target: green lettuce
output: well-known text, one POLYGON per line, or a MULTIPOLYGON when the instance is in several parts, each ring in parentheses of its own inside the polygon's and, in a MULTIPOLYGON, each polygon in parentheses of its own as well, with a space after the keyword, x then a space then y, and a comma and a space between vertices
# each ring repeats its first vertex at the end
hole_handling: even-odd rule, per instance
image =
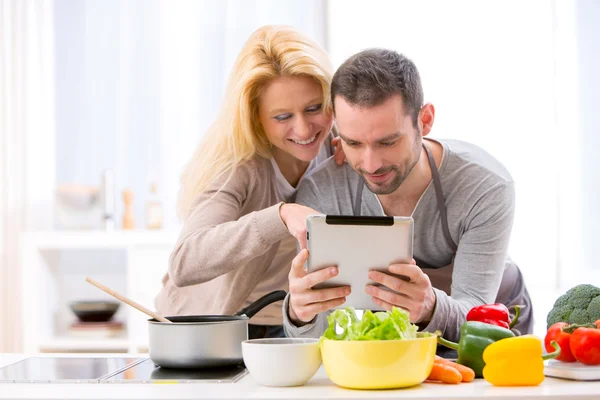
POLYGON ((383 340, 416 339, 418 327, 410 322, 409 315, 405 310, 394 307, 391 311, 379 312, 365 311, 361 319, 358 318, 353 307, 348 307, 344 310, 338 309, 331 313, 328 317, 328 327, 321 338, 333 340, 383 340), (336 333, 336 325, 342 328, 342 333, 336 333))

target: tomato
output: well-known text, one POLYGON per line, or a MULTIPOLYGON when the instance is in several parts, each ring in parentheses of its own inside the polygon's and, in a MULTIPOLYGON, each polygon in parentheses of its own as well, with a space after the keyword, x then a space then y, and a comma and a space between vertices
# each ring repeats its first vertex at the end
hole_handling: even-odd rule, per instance
MULTIPOLYGON (((571 336, 570 347, 573 356, 580 362, 589 365, 600 365, 600 328, 576 328, 571 336)), ((598 326, 598 321, 596 321, 596 325, 598 326)))
POLYGON ((551 342, 553 340, 557 342, 561 349, 561 354, 555 359, 565 362, 575 362, 576 360, 571 351, 571 334, 566 332, 562 332, 562 328, 570 325, 564 322, 557 322, 550 327, 547 332, 544 340, 544 344, 545 348, 548 353, 555 351, 554 347, 552 347, 551 342))

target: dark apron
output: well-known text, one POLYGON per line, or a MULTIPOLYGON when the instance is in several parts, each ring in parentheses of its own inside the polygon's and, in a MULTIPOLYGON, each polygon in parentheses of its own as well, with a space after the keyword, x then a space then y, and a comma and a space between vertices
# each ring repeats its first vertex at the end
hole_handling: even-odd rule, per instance
MULTIPOLYGON (((510 307, 517 305, 522 306, 518 322, 513 329, 517 335, 533 333, 533 312, 530 297, 525 286, 522 275, 517 265, 511 260, 507 258, 501 283, 495 302, 505 304, 510 310, 512 318, 515 309, 510 307)), ((441 217, 442 227, 446 241, 456 254, 458 247, 451 237, 448 224, 445 202, 438 170, 433 157, 428 148, 423 144, 431 168, 438 209, 441 217)), ((436 268, 420 268, 429 278, 433 287, 451 295, 451 290, 453 270, 453 262, 449 265, 436 268)), ((360 182, 358 187, 354 209, 354 215, 360 215, 364 183, 360 182)), ((417 265, 424 265, 427 263, 421 263, 416 259, 417 265)))

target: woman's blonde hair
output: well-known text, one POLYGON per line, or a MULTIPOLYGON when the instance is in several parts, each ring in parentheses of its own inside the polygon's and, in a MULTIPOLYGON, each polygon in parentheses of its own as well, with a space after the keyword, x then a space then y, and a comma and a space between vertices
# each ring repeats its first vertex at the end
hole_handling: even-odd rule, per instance
POLYGON ((331 113, 330 85, 332 77, 332 68, 327 54, 317 43, 290 27, 284 26, 264 26, 253 33, 244 46, 237 58, 228 81, 221 109, 216 120, 209 128, 184 171, 181 180, 182 185, 179 200, 179 215, 185 219, 192 209, 196 197, 213 182, 227 174, 229 179, 237 166, 257 155, 267 158, 271 157, 271 147, 258 117, 258 100, 266 83, 275 78, 283 76, 308 76, 314 78, 322 87, 324 112, 331 113))

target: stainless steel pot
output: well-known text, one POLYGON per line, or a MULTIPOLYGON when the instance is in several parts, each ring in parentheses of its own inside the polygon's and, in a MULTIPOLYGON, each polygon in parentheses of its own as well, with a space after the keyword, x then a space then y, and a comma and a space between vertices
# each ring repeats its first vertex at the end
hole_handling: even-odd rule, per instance
POLYGON ((154 363, 162 367, 171 368, 187 368, 216 367, 236 364, 242 362, 242 352, 241 343, 248 338, 248 320, 269 304, 285 299, 286 291, 274 291, 264 296, 232 316, 211 315, 203 316, 172 316, 167 317, 172 323, 160 322, 154 319, 149 319, 149 356, 154 363))

